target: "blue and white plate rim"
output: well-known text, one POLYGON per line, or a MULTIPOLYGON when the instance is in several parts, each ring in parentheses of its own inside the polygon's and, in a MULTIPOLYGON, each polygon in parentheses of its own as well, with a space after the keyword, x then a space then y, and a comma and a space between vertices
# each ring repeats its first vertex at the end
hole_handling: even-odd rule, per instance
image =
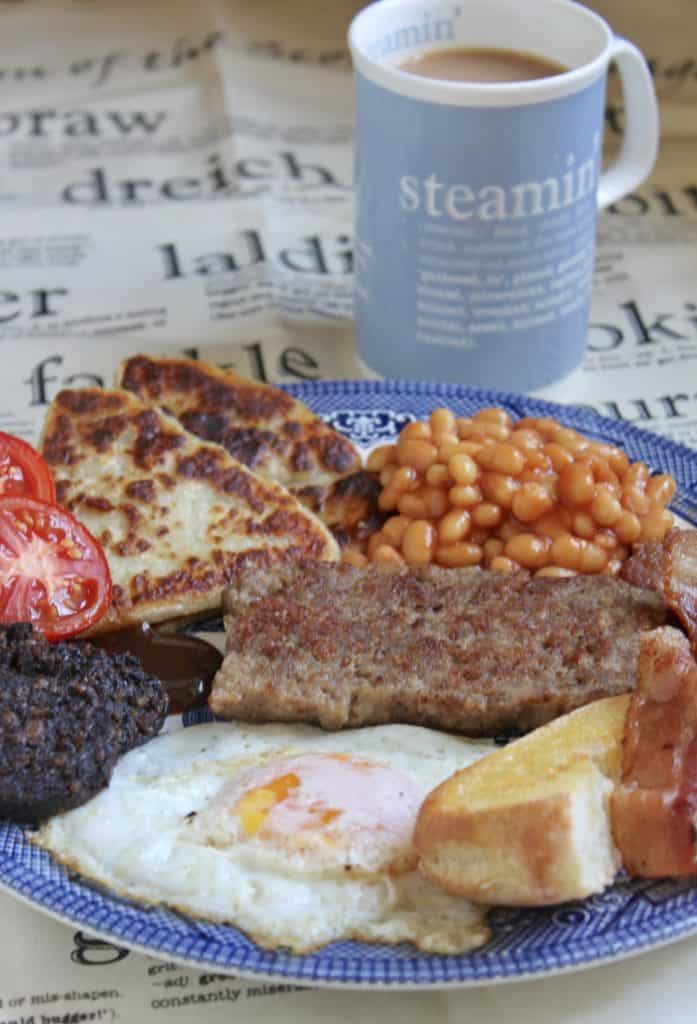
MULTIPOLYGON (((409 948, 357 943, 336 943, 305 957, 262 950, 233 928, 192 921, 160 908, 144 908, 104 892, 69 875, 24 838, 22 831, 11 825, 0 825, 0 889, 55 919, 125 948, 190 967, 266 981, 294 982, 311 987, 387 990, 461 988, 512 982, 575 971, 606 964, 670 944, 697 931, 697 882, 624 880, 601 896, 545 911, 493 911, 493 942, 470 954, 449 957, 424 954, 409 948), (610 927, 629 914, 615 936, 596 926, 607 917, 610 927), (579 927, 589 933, 584 939, 572 934, 579 927)), ((444 383, 364 380, 360 381, 313 381, 287 385, 286 389, 336 426, 361 413, 358 441, 365 449, 389 439, 379 434, 398 430, 400 419, 422 418, 437 405, 449 405, 464 414, 485 406, 503 406, 516 415, 552 416, 577 429, 624 447, 632 459, 641 458, 655 470, 673 473, 678 482, 678 496, 672 507, 688 522, 697 526, 697 451, 619 420, 606 418, 585 407, 565 406, 525 396, 444 383), (371 418, 377 423, 377 437, 370 437, 371 418)))

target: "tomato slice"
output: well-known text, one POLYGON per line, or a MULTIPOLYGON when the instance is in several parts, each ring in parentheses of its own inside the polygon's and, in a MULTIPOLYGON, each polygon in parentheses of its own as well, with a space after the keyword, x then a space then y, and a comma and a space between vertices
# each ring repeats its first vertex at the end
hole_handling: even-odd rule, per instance
POLYGON ((56 499, 55 486, 48 466, 36 450, 25 441, 4 432, 0 432, 0 498, 15 496, 26 496, 54 503, 56 499))
POLYGON ((102 617, 111 602, 111 581, 108 566, 101 547, 84 526, 65 510, 53 504, 26 497, 0 498, 0 623, 30 622, 50 640, 67 638, 87 629, 102 617))

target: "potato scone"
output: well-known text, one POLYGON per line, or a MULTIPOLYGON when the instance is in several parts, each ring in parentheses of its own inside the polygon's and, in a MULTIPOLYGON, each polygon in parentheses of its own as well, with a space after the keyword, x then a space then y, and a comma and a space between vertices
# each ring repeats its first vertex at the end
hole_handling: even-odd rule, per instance
POLYGON ((307 721, 332 729, 390 722, 426 725, 476 736, 534 727, 592 700, 629 691, 635 686, 640 633, 664 622, 666 612, 660 596, 606 576, 532 579, 526 574, 460 569, 333 565, 316 562, 281 565, 258 571, 239 566, 224 597, 227 633, 226 658, 214 681, 210 704, 215 714, 250 721, 307 721))
POLYGON ((430 793, 419 812, 414 835, 421 874, 451 891, 474 901, 496 904, 547 905, 584 897, 600 891, 612 882, 621 861, 613 840, 608 801, 621 772, 623 728, 631 697, 625 695, 603 699, 570 713, 451 776, 430 793))
POLYGON ((218 608, 223 589, 242 564, 266 567, 283 558, 337 559, 339 550, 329 531, 282 486, 256 476, 219 446, 202 442, 182 427, 174 418, 141 402, 130 392, 92 388, 60 391, 47 413, 40 448, 55 477, 58 501, 76 515, 103 545, 113 580, 113 604, 94 631, 104 631, 143 621, 153 622, 218 608))
POLYGON ((165 409, 201 439, 222 445, 232 456, 263 477, 281 483, 323 520, 343 548, 358 545, 379 528, 385 518, 376 505, 380 488, 376 475, 363 469, 360 454, 350 440, 333 429, 305 405, 278 388, 244 378, 232 370, 222 370, 210 363, 183 358, 136 355, 122 362, 114 383, 136 394, 143 402, 165 409))

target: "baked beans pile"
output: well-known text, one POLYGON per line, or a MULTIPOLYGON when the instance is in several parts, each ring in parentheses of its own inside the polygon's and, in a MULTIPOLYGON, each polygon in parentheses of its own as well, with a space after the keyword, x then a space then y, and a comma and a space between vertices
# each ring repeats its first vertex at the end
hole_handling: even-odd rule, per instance
POLYGON ((642 462, 631 463, 619 447, 591 440, 551 418, 524 418, 515 423, 502 408, 486 408, 464 419, 446 408, 438 408, 427 421, 411 422, 402 430, 396 443, 375 448, 367 460, 367 468, 380 474, 379 508, 392 514, 368 543, 367 555, 350 551, 344 559, 360 566, 368 562, 455 567, 479 565, 493 570, 512 571, 522 568, 540 576, 567 576, 579 573, 617 573, 635 543, 662 539, 674 521, 667 507, 677 487, 671 475, 652 475, 642 462))

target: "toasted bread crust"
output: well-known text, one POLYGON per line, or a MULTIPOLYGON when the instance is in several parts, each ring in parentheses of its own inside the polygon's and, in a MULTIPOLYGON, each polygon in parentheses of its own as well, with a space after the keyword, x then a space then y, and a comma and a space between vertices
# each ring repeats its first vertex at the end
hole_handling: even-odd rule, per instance
POLYGON ((417 822, 414 843, 421 856, 418 869, 423 876, 457 894, 477 902, 538 906, 559 903, 559 861, 571 823, 571 800, 568 794, 558 793, 551 797, 528 801, 523 812, 518 804, 500 809, 495 816, 487 809, 464 816, 442 814, 432 793, 425 801, 417 822), (475 868, 469 862, 467 871, 459 870, 463 848, 485 852, 475 868))
POLYGON ((450 890, 475 901, 526 906, 547 905, 583 896, 608 884, 619 861, 612 844, 609 814, 610 793, 620 774, 622 735, 630 697, 625 695, 598 701, 576 711, 491 754, 445 780, 428 795, 418 815, 414 836, 421 874, 450 890), (592 888, 593 870, 584 864, 583 827, 586 823, 604 838, 605 848, 594 870, 598 888, 592 888))
POLYGON ((283 558, 337 558, 338 548, 326 528, 280 485, 257 477, 216 444, 203 443, 183 429, 175 419, 144 404, 129 392, 82 389, 60 391, 47 413, 40 449, 53 472, 59 501, 85 523, 105 548, 114 583, 113 606, 97 629, 115 628, 131 622, 150 621, 217 608, 224 587, 240 564, 264 568, 283 558))

